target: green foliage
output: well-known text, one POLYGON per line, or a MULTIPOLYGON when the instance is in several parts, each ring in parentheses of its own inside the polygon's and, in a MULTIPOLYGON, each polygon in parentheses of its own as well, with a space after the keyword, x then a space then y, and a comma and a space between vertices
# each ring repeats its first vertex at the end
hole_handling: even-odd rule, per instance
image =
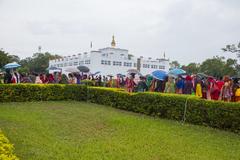
POLYGON ((30 72, 45 73, 47 68, 48 68, 49 64, 49 60, 58 59, 56 58, 60 58, 62 57, 58 55, 54 55, 48 52, 44 53, 35 53, 32 57, 28 57, 20 61, 20 64, 23 66, 21 67, 28 68, 28 69, 30 72))
POLYGON ((11 55, 8 53, 2 50, 0 50, 0 68, 1 68, 8 63, 15 62, 19 62, 20 60, 20 58, 19 57, 15 55, 11 55))
POLYGON ((213 57, 212 59, 208 59, 203 62, 200 67, 200 71, 208 75, 210 75, 216 77, 224 77, 222 76, 227 75, 232 76, 237 75, 237 60, 231 59, 227 59, 226 62, 224 57, 220 57, 216 56, 218 57, 213 57))
POLYGON ((138 93, 130 94, 120 89, 97 87, 87 87, 84 85, 58 85, 60 84, 42 85, 21 84, 15 85, 10 84, 8 85, 0 85, 0 102, 11 102, 15 101, 19 102, 26 101, 37 101, 60 100, 73 100, 80 101, 87 100, 94 103, 107 105, 121 109, 169 119, 181 121, 183 119, 185 104, 187 104, 186 121, 187 122, 195 124, 204 125, 221 129, 228 130, 235 132, 240 132, 240 107, 239 103, 227 103, 219 101, 217 102, 204 100, 194 96, 170 94, 152 93, 138 93))
POLYGON ((95 82, 91 80, 82 80, 81 83, 82 84, 89 86, 94 86, 95 84, 95 82))
POLYGON ((175 60, 176 61, 172 61, 170 64, 170 68, 172 69, 176 68, 180 68, 180 63, 179 62, 175 60))
POLYGON ((14 148, 13 146, 5 136, 0 129, 0 160, 18 160, 18 159, 13 153, 14 148))
POLYGON ((230 45, 226 45, 226 47, 221 49, 225 52, 227 52, 236 53, 239 59, 240 57, 240 43, 239 41, 238 45, 232 44, 230 45))
POLYGON ((90 88, 89 98, 91 102, 100 104, 109 105, 118 108, 141 113, 154 116, 181 121, 183 118, 186 100, 187 102, 186 122, 200 125, 204 125, 222 129, 226 130, 230 130, 234 132, 240 132, 240 103, 227 103, 219 101, 218 102, 212 101, 208 101, 198 98, 194 96, 182 95, 169 94, 153 93, 140 93, 130 94, 116 90, 108 90, 101 88, 90 88))
POLYGON ((42 84, 19 84, 21 85, 13 84, 4 84, 0 85, 0 102, 9 102, 16 101, 14 102, 35 101, 39 101, 60 100, 85 100, 86 98, 86 86, 80 85, 71 85, 51 84, 46 85, 42 84))
POLYGON ((186 74, 195 74, 199 73, 200 69, 200 64, 194 63, 190 63, 186 66, 185 66, 180 67, 188 73, 186 74))

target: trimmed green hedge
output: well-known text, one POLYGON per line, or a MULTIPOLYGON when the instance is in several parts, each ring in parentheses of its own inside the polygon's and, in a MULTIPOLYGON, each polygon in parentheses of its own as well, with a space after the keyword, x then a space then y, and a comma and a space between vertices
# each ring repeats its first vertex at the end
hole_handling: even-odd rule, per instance
POLYGON ((220 101, 212 101, 204 100, 194 96, 184 95, 171 94, 153 93, 148 92, 144 93, 137 93, 131 94, 124 92, 111 90, 100 88, 90 88, 89 97, 88 97, 91 102, 100 104, 109 105, 117 108, 131 111, 159 117, 163 118, 176 120, 181 121, 184 119, 185 105, 186 107, 186 111, 185 118, 186 122, 201 125, 208 126, 225 130, 234 131, 232 132, 240 133, 240 103, 228 103, 220 101))
POLYGON ((18 159, 13 153, 14 148, 13 146, 9 141, 4 135, 0 129, 0 160, 18 160, 18 159))
POLYGON ((207 126, 240 133, 240 103, 227 103, 220 101, 209 101, 198 98, 194 96, 170 94, 152 93, 148 92, 144 93, 136 93, 130 94, 126 92, 123 92, 123 89, 118 89, 99 87, 87 87, 83 85, 61 85, 57 84, 47 85, 37 85, 23 84, 13 85, 0 85, 0 102, 23 101, 36 101, 43 100, 41 101, 54 100, 71 100, 84 101, 88 100, 89 102, 111 106, 117 108, 159 117, 181 121, 184 119, 189 123, 207 126), (185 105, 186 107, 186 113, 185 110, 185 105))
POLYGON ((4 85, 0 85, 0 102, 14 102, 35 101, 51 101, 60 100, 74 100, 81 101, 86 100, 86 93, 87 87, 82 85, 75 85, 55 84, 47 84, 49 85, 43 84, 2 84, 4 85))

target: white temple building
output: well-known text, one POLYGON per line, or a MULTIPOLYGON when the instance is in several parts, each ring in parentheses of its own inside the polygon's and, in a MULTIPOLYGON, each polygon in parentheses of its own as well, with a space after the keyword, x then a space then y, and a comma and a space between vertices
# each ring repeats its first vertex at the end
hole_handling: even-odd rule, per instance
POLYGON ((71 68, 76 68, 79 66, 87 66, 93 74, 99 71, 101 75, 110 75, 108 74, 114 75, 121 74, 126 75, 129 69, 136 69, 143 75, 151 74, 154 70, 163 70, 167 72, 169 71, 169 60, 162 58, 157 59, 140 57, 136 57, 133 55, 129 54, 128 50, 124 49, 116 48, 116 43, 113 35, 112 40, 111 47, 103 48, 96 51, 85 52, 70 56, 65 56, 61 59, 49 60, 49 67, 54 67, 61 68, 63 73, 67 74, 69 72, 65 72, 71 68))

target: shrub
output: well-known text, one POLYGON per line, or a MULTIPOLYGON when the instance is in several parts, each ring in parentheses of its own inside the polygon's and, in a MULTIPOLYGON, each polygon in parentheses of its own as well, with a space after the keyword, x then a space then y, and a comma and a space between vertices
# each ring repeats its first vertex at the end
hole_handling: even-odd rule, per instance
POLYGON ((1 130, 0 131, 0 160, 18 160, 18 159, 13 153, 14 148, 12 144, 10 144, 9 140, 5 137, 1 130))
POLYGON ((163 118, 176 120, 181 121, 184 119, 185 105, 187 106, 186 109, 185 120, 189 123, 207 126, 227 130, 240 133, 240 103, 228 103, 220 101, 210 101, 204 100, 194 96, 188 95, 166 94, 145 92, 147 93, 136 93, 130 94, 117 89, 110 89, 91 87, 89 93, 88 97, 91 102, 100 104, 109 105, 114 107, 131 111, 159 117, 163 118))
POLYGON ((117 108, 159 117, 181 121, 184 119, 189 123, 213 127, 240 133, 240 103, 227 103, 220 101, 208 101, 189 95, 165 94, 148 92, 142 93, 131 93, 123 92, 123 89, 99 87, 88 87, 85 85, 71 85, 51 84, 47 85, 31 84, 21 84, 15 85, 9 84, 0 85, 0 102, 23 101, 37 101, 60 100, 70 100, 83 101, 87 100, 93 103, 108 105, 117 108), (186 107, 186 113, 185 110, 185 105, 186 107))
POLYGON ((82 84, 89 86, 94 86, 95 84, 95 82, 91 80, 82 80, 81 83, 82 84))
POLYGON ((39 101, 60 100, 76 100, 81 101, 86 99, 86 86, 82 85, 74 85, 54 84, 50 84, 46 85, 42 84, 3 84, 5 85, 0 85, 0 102, 14 102, 35 101, 39 101))

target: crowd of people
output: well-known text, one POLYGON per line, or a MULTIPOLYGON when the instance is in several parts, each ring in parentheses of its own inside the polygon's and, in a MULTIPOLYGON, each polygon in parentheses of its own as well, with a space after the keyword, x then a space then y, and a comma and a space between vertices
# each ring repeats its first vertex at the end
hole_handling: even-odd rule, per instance
POLYGON ((189 76, 191 75, 184 76, 180 75, 176 77, 167 76, 165 80, 160 80, 156 79, 151 76, 145 77, 140 77, 140 80, 136 83, 134 76, 129 76, 131 77, 126 78, 126 87, 129 92, 136 91, 140 92, 145 91, 156 92, 169 93, 182 94, 195 95, 204 99, 215 100, 222 100, 228 102, 240 102, 240 79, 232 79, 228 76, 225 76, 221 79, 217 79, 213 77, 199 77, 195 75, 189 76))
POLYGON ((119 88, 123 88, 129 92, 146 92, 144 91, 152 92, 173 93, 178 94, 182 94, 195 95, 204 99, 215 100, 222 100, 228 102, 240 102, 240 79, 235 78, 235 79, 225 76, 223 78, 217 79, 213 77, 199 77, 196 75, 187 75, 183 76, 181 75, 173 77, 169 76, 162 80, 157 79, 150 75, 148 76, 141 76, 133 74, 130 74, 126 76, 120 75, 115 76, 109 75, 108 76, 94 75, 75 73, 69 73, 68 75, 62 74, 59 72, 55 72, 52 74, 20 74, 16 71, 12 71, 8 70, 4 75, 0 75, 0 83, 25 83, 48 84, 54 83, 67 84, 81 84, 86 81, 91 82, 91 85, 98 86, 119 88))

